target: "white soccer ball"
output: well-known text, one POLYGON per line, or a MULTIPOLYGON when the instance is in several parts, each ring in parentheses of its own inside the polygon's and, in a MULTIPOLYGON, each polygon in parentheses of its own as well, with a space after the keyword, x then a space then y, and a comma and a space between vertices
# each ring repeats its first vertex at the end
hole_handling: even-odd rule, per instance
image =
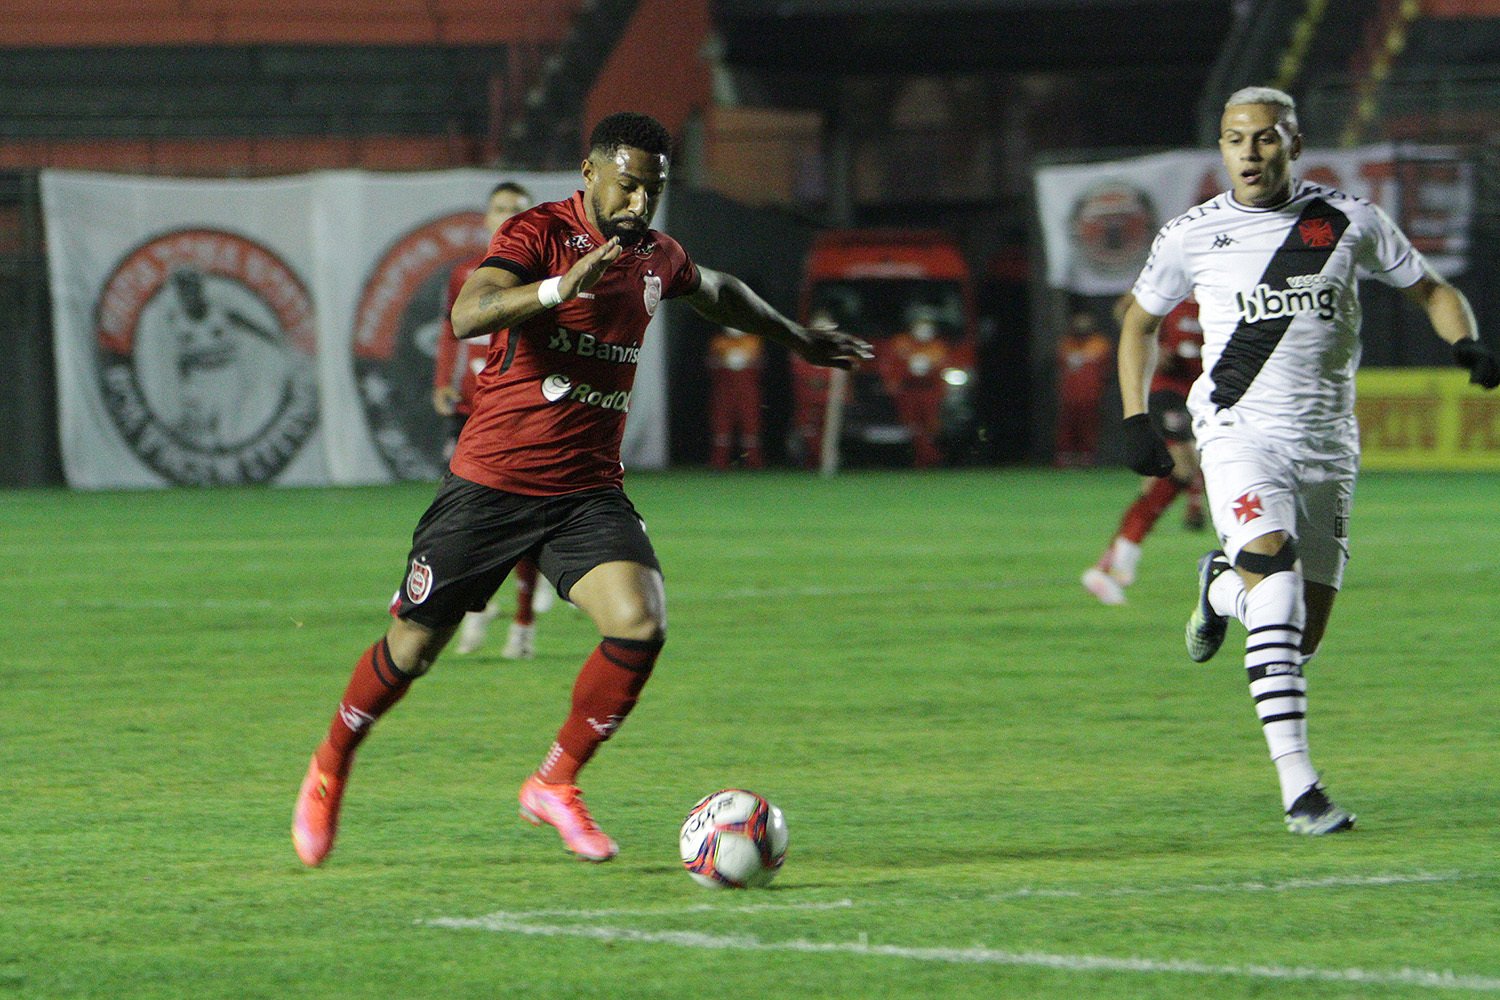
POLYGON ((691 878, 702 885, 713 888, 748 888, 768 885, 783 865, 788 845, 788 830, 781 810, 759 795, 742 789, 725 789, 704 797, 690 810, 680 830, 680 856, 691 878))

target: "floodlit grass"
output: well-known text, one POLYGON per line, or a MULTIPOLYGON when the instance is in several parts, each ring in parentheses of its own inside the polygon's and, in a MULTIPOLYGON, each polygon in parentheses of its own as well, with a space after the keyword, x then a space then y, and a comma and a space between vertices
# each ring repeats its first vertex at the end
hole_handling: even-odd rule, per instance
POLYGON ((540 619, 538 659, 508 664, 497 647, 443 661, 375 731, 353 776, 337 850, 319 871, 298 864, 287 833, 296 788, 358 654, 380 634, 427 484, 375 489, 0 494, 0 541, 8 567, 0 657, 0 998, 559 997, 1399 997, 1500 994, 1500 868, 1495 859, 1500 763, 1494 601, 1500 578, 1500 477, 1366 475, 1354 514, 1355 555, 1325 648, 1310 666, 1313 755, 1338 799, 1361 815, 1355 834, 1308 841, 1283 832, 1274 780, 1232 642, 1210 665, 1187 662, 1180 637, 1205 536, 1186 534, 1174 509, 1152 538, 1129 606, 1101 608, 1077 585, 1135 487, 1129 474, 997 471, 955 474, 856 473, 828 482, 796 475, 633 475, 629 485, 666 565, 672 636, 640 708, 583 777, 595 814, 623 846, 616 862, 586 866, 516 817, 514 793, 561 723, 574 671, 595 640, 583 617, 563 607, 540 619), (784 808, 793 838, 787 867, 769 891, 718 894, 694 886, 675 859, 676 826, 697 797, 728 784, 756 789, 784 808))

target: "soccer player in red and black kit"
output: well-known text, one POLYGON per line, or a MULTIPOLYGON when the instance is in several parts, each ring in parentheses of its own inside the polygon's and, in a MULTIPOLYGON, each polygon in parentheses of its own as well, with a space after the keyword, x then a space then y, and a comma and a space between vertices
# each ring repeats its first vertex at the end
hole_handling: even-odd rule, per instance
POLYGON ((590 616, 602 637, 575 680, 570 712, 540 766, 520 787, 520 812, 530 823, 554 825, 568 849, 587 861, 608 861, 619 848, 594 822, 576 786, 576 774, 634 707, 665 642, 666 620, 663 581, 652 545, 623 487, 620 448, 642 337, 661 300, 680 297, 709 321, 771 338, 815 364, 846 367, 873 354, 867 342, 837 330, 809 329, 786 318, 733 276, 695 265, 675 239, 648 228, 668 178, 670 136, 658 122, 644 115, 621 112, 595 127, 582 168, 584 189, 565 201, 545 203, 515 217, 494 236, 486 259, 465 284, 451 314, 457 337, 493 336, 474 407, 436 497, 417 525, 392 624, 384 636, 362 655, 298 794, 291 835, 299 857, 308 865, 320 864, 333 847, 339 809, 357 746, 375 722, 430 668, 466 612, 480 607, 519 559, 531 554, 561 594, 590 616))

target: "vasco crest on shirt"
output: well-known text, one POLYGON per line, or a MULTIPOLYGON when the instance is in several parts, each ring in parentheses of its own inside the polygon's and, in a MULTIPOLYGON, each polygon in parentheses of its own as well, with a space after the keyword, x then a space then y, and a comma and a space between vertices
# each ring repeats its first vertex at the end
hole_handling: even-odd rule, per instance
POLYGON ((661 300, 662 294, 662 279, 649 271, 643 278, 644 285, 643 294, 644 307, 648 316, 653 316, 661 300))

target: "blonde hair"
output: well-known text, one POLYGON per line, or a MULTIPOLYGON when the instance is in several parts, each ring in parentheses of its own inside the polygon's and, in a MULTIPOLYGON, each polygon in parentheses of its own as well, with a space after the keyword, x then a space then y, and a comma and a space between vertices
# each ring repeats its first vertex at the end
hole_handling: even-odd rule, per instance
POLYGON ((1298 130, 1298 125, 1295 99, 1285 92, 1274 88, 1262 86, 1249 86, 1236 91, 1227 99, 1224 106, 1225 110, 1233 106, 1257 104, 1273 106, 1279 108, 1278 118, 1295 134, 1298 130))

